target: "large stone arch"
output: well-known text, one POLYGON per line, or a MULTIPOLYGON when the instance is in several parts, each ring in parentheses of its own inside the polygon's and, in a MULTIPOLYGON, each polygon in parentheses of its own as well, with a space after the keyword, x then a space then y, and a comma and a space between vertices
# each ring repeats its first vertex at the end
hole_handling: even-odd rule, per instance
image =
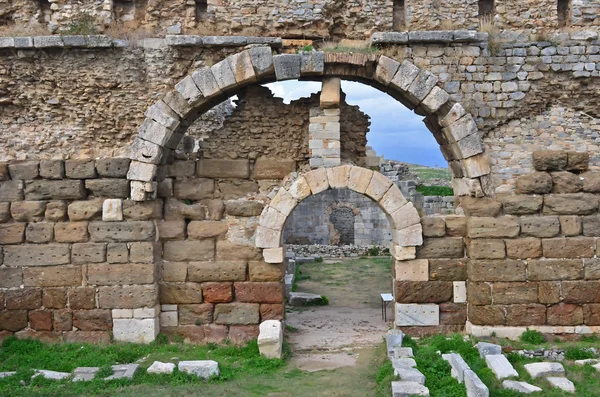
POLYGON ((257 46, 229 56, 211 67, 199 68, 183 79, 161 99, 149 107, 145 113, 146 118, 139 128, 139 133, 131 147, 131 163, 127 178, 131 180, 131 198, 136 201, 143 201, 154 196, 157 188, 154 182, 158 165, 165 163, 185 133, 186 129, 202 114, 249 84, 260 84, 291 79, 318 80, 330 76, 362 82, 387 93, 420 115, 425 116, 424 122, 436 139, 453 173, 453 184, 456 195, 483 196, 493 194, 490 177, 490 163, 474 118, 461 105, 450 100, 450 95, 437 85, 439 79, 430 72, 419 68, 407 60, 400 62, 386 56, 358 54, 335 54, 316 51, 288 54, 273 55, 271 48, 266 46, 257 46))

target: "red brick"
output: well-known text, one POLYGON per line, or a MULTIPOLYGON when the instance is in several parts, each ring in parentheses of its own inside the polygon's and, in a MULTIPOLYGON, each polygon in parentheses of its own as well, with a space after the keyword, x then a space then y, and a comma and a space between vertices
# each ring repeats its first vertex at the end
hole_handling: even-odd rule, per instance
POLYGON ((282 283, 278 282, 237 282, 234 284, 235 290, 235 294, 236 300, 240 302, 263 303, 279 303, 283 302, 283 296, 284 292, 282 283))
POLYGON ((232 283, 224 283, 210 282, 208 283, 203 283, 202 286, 203 297, 205 302, 214 303, 222 303, 231 302, 233 299, 232 283))
POLYGON ((37 310, 35 311, 29 311, 29 322, 30 326, 33 330, 40 331, 52 331, 52 312, 47 310, 37 310))

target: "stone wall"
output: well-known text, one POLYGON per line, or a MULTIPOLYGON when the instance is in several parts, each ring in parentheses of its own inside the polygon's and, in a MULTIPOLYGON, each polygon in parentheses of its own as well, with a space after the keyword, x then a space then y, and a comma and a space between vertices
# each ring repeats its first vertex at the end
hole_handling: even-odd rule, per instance
POLYGON ((299 204, 289 216, 284 231, 284 242, 288 244, 331 245, 340 245, 339 236, 339 228, 331 218, 332 213, 339 208, 349 208, 353 214, 352 225, 354 233, 354 241, 348 244, 360 246, 381 245, 388 246, 391 241, 391 231, 388 219, 378 205, 367 197, 347 189, 332 189, 310 197, 299 204))

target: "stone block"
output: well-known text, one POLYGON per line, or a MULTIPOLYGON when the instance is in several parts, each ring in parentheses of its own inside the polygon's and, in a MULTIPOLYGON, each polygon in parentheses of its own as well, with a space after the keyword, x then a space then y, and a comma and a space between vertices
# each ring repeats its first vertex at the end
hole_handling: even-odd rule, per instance
POLYGON ((25 232, 26 223, 14 223, 12 224, 0 224, 0 244, 4 245, 13 244, 20 244, 24 242, 25 232))
POLYGON ((249 277, 250 281, 264 282, 267 281, 282 281, 284 274, 284 266, 279 264, 275 264, 267 263, 263 261, 249 261, 249 277))
POLYGON ((394 278, 400 281, 429 281, 429 264, 427 259, 415 259, 417 260, 401 261, 395 261, 394 270, 394 278))
POLYGON ((284 261, 285 251, 284 253, 284 248, 280 247, 278 248, 268 248, 263 250, 263 256, 266 263, 272 264, 276 264, 283 263, 284 261))
POLYGON ((374 173, 373 171, 360 167, 353 166, 350 172, 348 188, 362 194, 364 194, 369 186, 374 173))
POLYGON ((408 381, 415 382, 419 384, 424 385, 425 381, 425 377, 420 371, 415 368, 407 367, 398 367, 395 371, 398 375, 399 379, 403 381, 408 381))
POLYGON ((46 222, 41 222, 37 223, 28 223, 26 230, 26 241, 30 243, 48 243, 52 241, 53 237, 54 224, 46 222))
POLYGON ((525 369, 533 379, 555 375, 560 376, 565 374, 565 371, 563 365, 559 363, 541 362, 536 363, 532 363, 526 364, 524 366, 525 369))
POLYGON ((201 286, 196 283, 186 283, 182 284, 176 283, 164 283, 160 285, 160 300, 161 304, 193 304, 202 303, 203 299, 201 286))
POLYGON ((284 308, 284 304, 260 304, 260 317, 261 321, 272 320, 279 320, 279 321, 283 320, 284 308))
POLYGON ((202 284, 202 288, 203 296, 204 301, 208 303, 224 303, 231 302, 233 299, 232 284, 227 282, 226 283, 216 282, 208 282, 202 284))
POLYGON ((85 187, 91 191, 94 196, 99 197, 124 198, 128 197, 130 190, 129 185, 129 181, 122 179, 94 179, 90 180, 85 180, 85 187))
POLYGON ((187 273, 188 265, 186 262, 163 262, 162 280, 168 282, 182 282, 186 281, 187 277, 187 273))
POLYGON ((569 393, 575 393, 576 389, 575 390, 575 385, 571 381, 564 377, 546 377, 547 381, 549 382, 552 387, 561 389, 562 390, 569 393))
POLYGON ((558 303, 561 298, 561 293, 560 291, 561 287, 560 282, 551 282, 538 282, 538 302, 546 304, 551 304, 558 303))
POLYGON ((505 214, 516 215, 521 215, 536 214, 541 210, 543 202, 543 196, 536 196, 532 195, 528 196, 522 195, 516 195, 514 196, 506 196, 502 198, 502 202, 503 208, 505 214))
POLYGON ((81 285, 82 279, 82 270, 81 266, 53 266, 49 267, 31 267, 23 269, 23 284, 27 287, 48 287, 71 286, 76 286, 81 285))
POLYGON ((22 269, 18 268, 6 268, 2 267, 4 268, 0 268, 0 288, 16 288, 20 287, 23 283, 23 278, 22 269))
POLYGON ((510 380, 504 380, 502 383, 502 388, 515 391, 525 394, 529 394, 542 391, 542 389, 538 387, 525 382, 510 380))
POLYGON ((550 175, 546 172, 535 172, 521 176, 516 179, 516 194, 546 194, 552 192, 552 179, 550 175))
POLYGON ((336 77, 331 77, 323 79, 321 94, 320 97, 320 108, 325 109, 335 108, 339 107, 340 102, 341 88, 341 80, 336 77))
POLYGON ((273 56, 273 63, 275 71, 276 79, 279 81, 285 80, 296 79, 300 78, 301 74, 301 66, 302 56, 299 54, 282 54, 273 56))
POLYGON ((395 291, 394 295, 397 303, 410 303, 414 302, 419 303, 441 303, 449 301, 452 301, 453 291, 453 285, 451 282, 441 281, 396 281, 395 286, 395 291))
POLYGON ((93 159, 78 159, 74 160, 65 160, 65 171, 67 178, 72 179, 85 179, 94 178, 97 176, 95 167, 95 163, 93 159))
MULTIPOLYGON (((47 266, 67 264, 70 262, 70 252, 68 244, 46 244, 42 245, 4 246, 4 265, 11 267, 38 266, 47 266)), ((0 226, 0 231, 2 230, 0 226)))
POLYGON ((73 325, 80 330, 87 331, 109 330, 113 329, 113 321, 110 310, 93 309, 95 310, 78 310, 73 312, 73 325))
POLYGON ((511 238, 515 237, 519 234, 520 226, 519 228, 518 218, 510 217, 490 218, 492 217, 470 217, 467 221, 468 236, 472 238, 496 238, 507 237, 511 238))
POLYGON ((217 178, 238 178, 247 179, 250 175, 250 170, 249 161, 245 159, 235 160, 207 159, 200 159, 198 170, 198 175, 202 177, 217 178))
POLYGON ((408 381, 392 381, 392 396, 395 397, 429 396, 429 389, 426 387, 416 382, 408 381))
MULTIPOLYGON (((467 248, 469 258, 474 259, 502 259, 506 256, 504 240, 500 239, 475 239, 469 241, 467 248)), ((506 241, 512 241, 511 239, 506 241)))
POLYGON ((396 310, 395 321, 396 326, 434 326, 439 325, 439 306, 434 304, 406 304, 396 303, 395 306, 396 310))
POLYGON ((95 302, 96 293, 94 288, 70 288, 68 294, 69 305, 71 309, 91 309, 95 308, 96 303, 95 302))
POLYGON ((174 311, 170 312, 161 312, 159 317, 159 321, 161 328, 170 327, 174 327, 178 326, 178 315, 177 311, 174 311))
POLYGON ((479 198, 467 196, 460 198, 460 204, 464 211, 466 216, 481 217, 495 217, 499 215, 501 211, 502 204, 497 200, 489 198, 479 198))
POLYGON ((446 224, 446 235, 453 237, 466 237, 467 233, 467 218, 463 216, 454 216, 446 216, 445 220, 446 224))
POLYGON ((401 63, 401 64, 397 72, 391 80, 390 84, 393 88, 398 89, 401 91, 407 91, 410 86, 418 75, 420 71, 418 67, 406 60, 401 63))
POLYGON ((220 197, 225 200, 228 200, 244 198, 250 194, 251 195, 259 192, 259 184, 255 181, 239 181, 241 180, 227 181, 221 180, 218 184, 218 189, 220 193, 220 197))
POLYGON ((198 240, 217 237, 222 236, 226 234, 228 230, 228 225, 226 222, 212 221, 191 221, 187 227, 187 232, 189 240, 198 240))
POLYGON ((579 238, 564 238, 542 239, 543 254, 547 258, 592 258, 595 254, 595 244, 593 238, 588 238, 583 237, 579 238))
POLYGON ((39 175, 39 163, 36 161, 21 161, 17 162, 13 162, 8 165, 10 175, 12 180, 29 180, 36 179, 39 175))
POLYGON ((296 163, 294 160, 272 159, 261 157, 256 160, 252 174, 252 178, 257 180, 268 179, 282 179, 290 173, 295 171, 296 167, 296 163))
POLYGON ((400 261, 414 259, 416 258, 416 247, 412 246, 406 247, 397 245, 392 242, 390 250, 390 253, 394 259, 400 261))
POLYGON ((218 377, 220 373, 218 364, 216 361, 208 360, 199 360, 197 361, 180 361, 178 364, 178 368, 180 372, 181 372, 198 376, 199 378, 208 379, 214 377, 218 377))
POLYGON ((129 221, 125 222, 91 222, 88 229, 91 237, 91 240, 95 242, 119 242, 142 241, 146 241, 153 240, 155 235, 155 228, 153 222, 149 221, 129 221))
POLYGON ((4 223, 9 221, 11 217, 10 210, 10 203, 8 202, 0 202, 0 223, 4 223))
POLYGON ((388 358, 392 358, 395 347, 401 347, 404 335, 402 331, 398 329, 389 329, 386 335, 386 343, 388 358))
POLYGON ((563 171, 559 172, 551 172, 550 174, 553 182, 552 193, 558 194, 563 193, 575 193, 581 191, 583 188, 583 182, 578 175, 576 175, 570 172, 563 171))
POLYGON ((583 322, 583 310, 581 306, 573 304, 565 303, 559 303, 559 304, 548 307, 547 312, 547 324, 550 325, 569 326, 572 325, 581 325, 583 322))
POLYGON ((108 263, 124 263, 128 262, 129 252, 126 243, 108 243, 107 246, 107 255, 106 255, 108 263))
POLYGON ((281 246, 281 231, 274 230, 259 226, 256 230, 255 239, 255 243, 257 247, 262 248, 276 248, 281 246))
POLYGON ((257 77, 255 74, 254 69, 252 63, 251 57, 248 51, 244 51, 231 55, 226 58, 235 77, 235 81, 239 84, 246 84, 251 83, 256 81, 257 77))
POLYGON ((453 281, 453 299, 454 303, 466 303, 467 301, 467 293, 466 282, 464 281, 453 281))
POLYGON ((130 308, 149 307, 153 306, 157 303, 158 293, 158 288, 156 284, 150 285, 124 286, 116 286, 98 287, 98 304, 100 308, 105 308, 109 309, 118 308, 130 308))
POLYGON ((46 222, 53 222, 62 221, 66 220, 67 214, 67 203, 63 201, 56 201, 52 202, 48 202, 46 206, 45 217, 46 222))
MULTIPOLYGON (((424 109, 426 114, 431 114, 436 112, 449 101, 450 97, 448 93, 444 90, 436 86, 435 85, 429 93, 423 100, 420 106, 424 109)), ((480 168, 471 168, 474 172, 469 176, 479 176, 489 172, 489 163, 486 165, 482 163, 484 167, 479 170, 481 171, 474 171, 480 168), (486 168, 488 171, 484 172, 486 168), (478 173, 481 175, 476 175, 478 173)))
POLYGON ((391 215, 402 207, 406 205, 407 201, 400 190, 396 185, 392 185, 385 193, 379 201, 379 203, 383 210, 389 215, 391 215))
POLYGON ((64 179, 65 175, 64 161, 60 160, 41 160, 39 167, 39 174, 42 178, 49 179, 64 179))
POLYGON ((159 322, 159 318, 151 318, 147 319, 113 319, 113 337, 115 341, 137 343, 149 343, 154 341, 160 330, 159 322))
POLYGON ((467 259, 429 259, 429 279, 432 280, 455 281, 464 281, 467 277, 467 259))
MULTIPOLYGON (((566 236, 576 236, 582 234, 582 218, 574 215, 569 216, 560 216, 559 219, 562 234, 566 236)), ((597 224, 598 228, 598 236, 600 236, 600 222, 597 224)))
MULTIPOLYGON (((127 179, 135 181, 149 182, 153 181, 157 171, 157 165, 145 162, 136 161, 132 161, 129 168, 127 175, 127 179)), ((160 158, 155 156, 154 155, 156 163, 160 163, 160 158)), ((131 186, 133 190, 133 183, 131 186)))
POLYGON ((152 374, 172 374, 174 370, 175 366, 175 364, 171 363, 165 363, 158 361, 154 361, 152 365, 147 369, 147 373, 152 374))
POLYGON ((282 322, 275 320, 268 320, 262 322, 259 327, 258 345, 260 354, 265 357, 280 359, 282 355, 283 331, 282 322))
POLYGON ((227 58, 215 64, 210 68, 220 89, 223 91, 231 90, 237 87, 236 77, 230 66, 228 59, 227 58))
MULTIPOLYGON (((297 201, 288 191, 281 187, 269 205, 287 218, 288 217, 297 204, 297 201)), ((261 216, 261 225, 268 211, 268 206, 263 212, 261 216)), ((282 226, 283 226, 282 222, 276 222, 282 226)), ((285 218, 282 220, 285 221, 285 218)))
POLYGON ((600 172, 589 171, 583 173, 579 175, 583 183, 583 191, 585 192, 596 193, 600 192, 600 172))
POLYGON ((311 193, 310 187, 308 183, 304 177, 300 176, 295 180, 289 188, 288 192, 299 202, 308 197, 311 193))
POLYGON ((0 311, 0 330, 15 332, 27 327, 28 323, 27 310, 9 310, 7 311, 0 311))
POLYGON ((212 323, 213 315, 213 304, 180 304, 178 307, 178 321, 179 325, 197 325, 208 324, 212 323))
POLYGON ((177 180, 174 183, 174 197, 183 200, 199 200, 213 198, 215 187, 214 181, 211 179, 199 178, 201 179, 177 180))
MULTIPOLYGON (((364 193, 375 201, 379 201, 384 195, 392 185, 392 181, 385 176, 377 172, 373 172, 373 175, 364 193)), ((396 225, 396 228, 403 228, 400 226, 396 225)))
POLYGON ((512 305, 506 306, 506 324, 510 326, 537 325, 546 325, 546 306, 537 304, 516 304, 512 305))
POLYGON ((275 73, 273 62, 273 57, 271 47, 262 46, 260 47, 253 47, 248 50, 254 70, 257 76, 272 75, 275 73))
POLYGON ((216 262, 190 262, 188 266, 188 277, 189 281, 197 282, 218 281, 245 281, 247 265, 245 261, 218 261, 216 262))
POLYGON ((573 259, 540 259, 538 260, 532 260, 528 262, 528 276, 530 280, 568 280, 581 279, 583 276, 583 265, 581 260, 573 259))
POLYGON ((329 189, 329 184, 328 180, 327 171, 324 167, 307 172, 304 176, 305 179, 308 184, 313 195, 329 189))
POLYGON ((489 389, 471 369, 466 369, 464 372, 464 380, 465 386, 467 390, 467 395, 470 397, 489 397, 489 389))
POLYGON ((419 246, 423 244, 422 229, 421 224, 417 224, 401 230, 392 230, 392 234, 393 242, 398 245, 403 246, 419 246))
POLYGON ((175 199, 167 199, 165 205, 165 221, 184 221, 185 219, 192 220, 204 220, 206 217, 206 207, 200 203, 192 204, 189 205, 175 199))
POLYGON ((174 261, 178 262, 183 261, 189 261, 198 260, 202 261, 207 260, 214 260, 215 252, 215 244, 213 239, 205 239, 198 241, 167 241, 164 245, 164 259, 170 261, 174 261))
POLYGON ((600 302, 600 281, 563 281, 561 290, 563 301, 567 303, 590 303, 600 302))
POLYGON ((462 238, 458 237, 447 237, 443 238, 425 238, 421 247, 417 247, 417 258, 460 258, 464 257, 464 243, 462 238))
POLYGON ((94 200, 82 201, 75 201, 68 205, 68 216, 71 221, 82 221, 89 220, 94 218, 98 218, 102 213, 103 199, 92 199, 94 200))
POLYGON ((500 281, 526 281, 526 265, 523 261, 508 259, 505 260, 469 260, 467 266, 467 272, 470 281, 483 281, 487 282, 500 281))
POLYGON ((32 378, 38 377, 42 377, 46 379, 53 380, 63 380, 68 378, 72 375, 69 373, 61 372, 45 370, 34 370, 34 374, 32 378))
POLYGON ((89 285, 121 285, 144 284, 150 284, 154 282, 156 278, 155 274, 156 272, 154 263, 140 264, 135 262, 130 264, 89 264, 87 267, 87 280, 89 285))
POLYGON ((23 193, 24 186, 23 181, 17 180, 13 180, 15 181, 10 181, 0 182, 0 201, 5 202, 12 202, 22 200, 24 196, 23 193))
POLYGON ((583 193, 575 193, 573 194, 549 195, 544 197, 544 213, 547 214, 570 215, 588 215, 598 211, 598 198, 591 194, 583 193))
POLYGON ((96 160, 95 165, 98 175, 103 178, 121 178, 126 177, 129 167, 131 160, 128 158, 107 158, 96 160))
POLYGON ((538 258, 542 256, 542 247, 540 239, 532 238, 526 238, 522 239, 510 239, 506 240, 506 249, 508 257, 514 259, 523 259, 538 258))
POLYGON ((119 221, 123 221, 122 200, 120 199, 107 199, 103 201, 102 208, 102 219, 104 222, 119 221))
POLYGON ((316 51, 306 51, 300 52, 301 58, 301 69, 300 71, 302 76, 322 75, 324 71, 324 60, 325 56, 322 51, 316 51))
POLYGON ((282 282, 236 282, 234 284, 236 300, 240 302, 259 303, 282 303, 284 294, 282 282))
POLYGON ((534 168, 538 171, 559 171, 564 170, 567 166, 568 161, 568 157, 567 152, 563 151, 544 150, 540 151, 533 151, 533 164, 534 168))
POLYGON ((259 324, 259 305, 254 303, 246 303, 236 302, 234 303, 228 303, 218 304, 215 306, 214 317, 215 324, 233 325, 237 324, 244 325, 259 324))
POLYGON ((535 216, 527 216, 519 218, 522 236, 539 237, 553 237, 559 234, 560 228, 559 220, 557 216, 543 216, 539 217, 535 216))
MULTIPOLYGON (((84 199, 86 196, 86 192, 84 186, 84 182, 80 180, 59 180, 55 181, 43 180, 37 180, 33 181, 27 181, 25 185, 25 200, 73 200, 84 199)), ((3 182, 2 185, 6 184, 8 182, 3 182)))
POLYGON ((43 201, 20 201, 18 202, 13 202, 10 207, 11 214, 15 221, 20 222, 38 222, 42 220, 44 216, 46 203, 43 201))

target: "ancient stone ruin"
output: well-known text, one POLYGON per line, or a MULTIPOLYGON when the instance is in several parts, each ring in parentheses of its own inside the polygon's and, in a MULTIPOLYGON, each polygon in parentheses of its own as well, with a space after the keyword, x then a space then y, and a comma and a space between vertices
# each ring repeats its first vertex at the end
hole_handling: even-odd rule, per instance
MULTIPOLYGON (((506 2, 496 1, 269 2, 193 1, 54 1, 20 0, 0 3, 0 228, 0 339, 12 334, 49 341, 152 341, 160 332, 194 342, 231 340, 238 343, 258 337, 260 322, 284 318, 285 225, 304 204, 319 201, 319 193, 357 196, 385 215, 387 228, 374 221, 372 227, 389 237, 394 285, 394 324, 406 333, 420 335, 453 331, 482 335, 515 335, 529 328, 560 335, 600 332, 600 220, 599 121, 600 95, 600 0, 506 2), (454 214, 422 216, 397 185, 369 165, 365 136, 369 120, 357 107, 346 104, 339 79, 356 81, 380 89, 416 113, 435 137, 453 175, 454 214), (287 104, 260 85, 282 80, 322 81, 320 93, 287 104)), ((362 204, 328 208, 340 242, 364 237, 345 224, 350 217, 364 216, 362 204)))

